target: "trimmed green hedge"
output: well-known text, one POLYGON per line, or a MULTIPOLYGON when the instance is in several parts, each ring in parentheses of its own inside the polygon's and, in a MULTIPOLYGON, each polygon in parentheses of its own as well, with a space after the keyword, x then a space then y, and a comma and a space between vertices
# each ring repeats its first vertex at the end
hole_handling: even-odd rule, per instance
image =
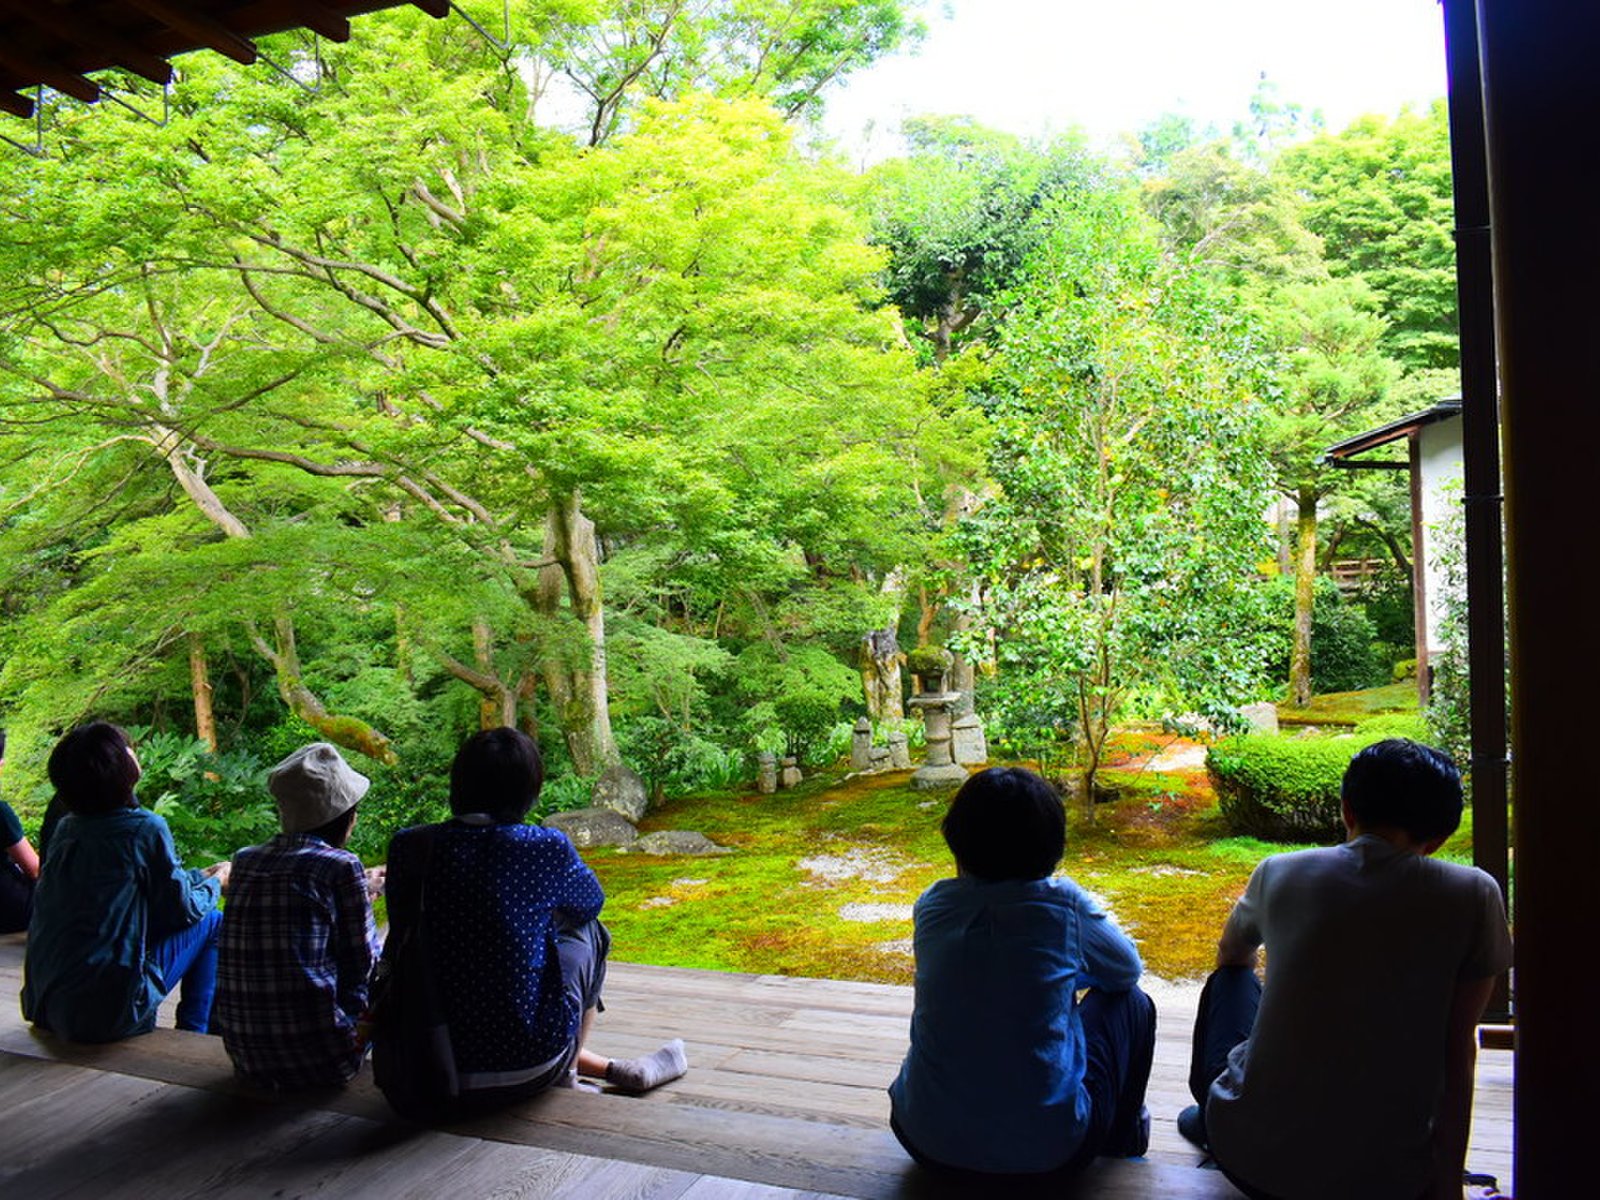
POLYGON ((1354 733, 1330 737, 1290 738, 1279 735, 1251 734, 1220 740, 1209 749, 1206 762, 1226 821, 1235 832, 1270 840, 1333 843, 1344 839, 1339 789, 1345 769, 1356 752, 1374 742, 1399 736, 1425 741, 1426 731, 1420 716, 1396 713, 1361 722, 1354 733))

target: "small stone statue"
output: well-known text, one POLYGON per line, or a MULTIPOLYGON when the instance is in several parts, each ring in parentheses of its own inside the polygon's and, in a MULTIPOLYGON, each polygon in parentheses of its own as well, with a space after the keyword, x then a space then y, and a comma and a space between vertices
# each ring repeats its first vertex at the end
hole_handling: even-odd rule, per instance
POLYGON ((863 716, 855 724, 852 731, 851 746, 851 770, 859 772, 872 770, 872 724, 869 718, 863 716))

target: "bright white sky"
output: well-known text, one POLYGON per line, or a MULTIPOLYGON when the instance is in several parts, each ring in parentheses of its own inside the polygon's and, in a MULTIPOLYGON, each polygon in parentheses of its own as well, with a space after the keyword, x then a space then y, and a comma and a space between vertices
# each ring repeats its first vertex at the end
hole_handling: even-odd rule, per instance
POLYGON ((1225 132, 1243 115, 1262 71, 1276 86, 1280 101, 1320 110, 1334 132, 1364 113, 1394 114, 1406 103, 1423 105, 1446 92, 1442 14, 1437 0, 1135 0, 933 0, 923 9, 930 31, 919 53, 895 55, 854 78, 828 96, 825 128, 856 162, 896 152, 894 133, 903 117, 928 113, 967 114, 992 127, 1031 137, 1081 125, 1097 144, 1107 145, 1120 133, 1135 131, 1163 112, 1178 112, 1225 132))

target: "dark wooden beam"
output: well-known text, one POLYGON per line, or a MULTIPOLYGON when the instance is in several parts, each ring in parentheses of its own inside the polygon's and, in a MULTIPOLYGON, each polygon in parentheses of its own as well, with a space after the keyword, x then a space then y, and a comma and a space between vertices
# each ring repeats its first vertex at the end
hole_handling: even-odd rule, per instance
POLYGON ((301 24, 328 40, 339 43, 347 42, 351 35, 351 27, 349 19, 319 4, 304 0, 292 6, 301 24))
POLYGON ((0 7, 21 17, 67 45, 76 46, 91 52, 94 57, 127 69, 154 83, 165 85, 173 78, 173 68, 169 62, 125 40, 108 36, 98 26, 80 19, 71 19, 58 12, 58 6, 50 3, 20 3, 16 0, 0 0, 0 7))
POLYGON ((435 19, 442 19, 449 15, 450 7, 448 0, 412 0, 413 5, 435 19))
POLYGON ((0 66, 24 78, 30 78, 61 93, 87 103, 94 103, 100 97, 100 90, 97 85, 80 75, 67 71, 52 63, 46 62, 37 57, 24 58, 9 47, 0 45, 0 66))
POLYGON ((31 118, 34 113, 34 101, 14 91, 0 90, 0 109, 15 116, 23 118, 31 118))
POLYGON ((161 0, 122 0, 129 6, 176 31, 198 46, 208 47, 243 65, 252 65, 260 57, 253 43, 212 17, 197 11, 180 9, 161 0))

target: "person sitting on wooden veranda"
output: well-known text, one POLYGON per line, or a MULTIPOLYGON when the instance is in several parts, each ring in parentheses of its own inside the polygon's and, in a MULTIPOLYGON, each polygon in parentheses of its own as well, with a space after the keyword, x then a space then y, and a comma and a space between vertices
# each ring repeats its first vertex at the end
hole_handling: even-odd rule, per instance
POLYGON ((243 849, 234 856, 219 944, 217 997, 213 1023, 239 1075, 257 1086, 290 1089, 340 1085, 356 1074, 366 1053, 360 1024, 367 1007, 370 981, 381 945, 375 927, 369 891, 381 885, 381 868, 368 873, 357 856, 345 849, 370 781, 350 767, 332 744, 314 743, 294 751, 270 771, 267 784, 279 810, 281 832, 264 844, 243 849))
POLYGON ((1460 1199, 1472 1101, 1476 1025, 1490 996, 1493 978, 1511 964, 1511 946, 1500 889, 1482 870, 1429 858, 1459 825, 1463 802, 1460 775, 1446 754, 1396 738, 1366 747, 1353 758, 1342 783, 1343 815, 1349 838, 1342 846, 1276 855, 1259 864, 1224 928, 1196 1020, 1190 1087, 1198 1103, 1179 1114, 1179 1132, 1211 1152, 1221 1169, 1249 1196, 1303 1200, 1353 1196, 1460 1199), (1263 944, 1269 954, 1264 991, 1254 971, 1263 944))
POLYGON ((203 1033, 208 1029, 215 983, 218 900, 230 867, 224 862, 201 870, 183 867, 164 818, 141 807, 134 791, 142 770, 123 730, 97 721, 70 731, 51 752, 47 771, 64 813, 48 844, 36 892, 25 957, 21 1004, 25 1019, 66 1039, 85 1042, 113 1041, 152 1030, 161 1001, 182 982, 176 1027, 203 1033))
POLYGON ((919 898, 914 909, 915 988, 909 1052, 891 1089, 891 1127, 910 1155, 922 1165, 959 1176, 1068 1177, 1098 1156, 1133 1157, 1147 1150, 1150 1117, 1144 1101, 1155 1045, 1155 1004, 1137 985, 1143 966, 1134 944, 1073 880, 1051 877, 1065 850, 1065 815, 1060 795, 1040 777, 1020 768, 991 768, 972 777, 956 792, 941 828, 957 864, 957 877, 938 881, 919 898))
MULTIPOLYGON (((600 1001, 611 936, 598 919, 605 899, 598 880, 562 831, 524 823, 543 785, 543 765, 536 743, 518 730, 502 728, 481 732, 464 743, 452 764, 449 800, 455 818, 441 824, 402 830, 390 841, 386 890, 391 925, 384 954, 394 967, 393 990, 403 989, 407 936, 424 922, 449 1035, 460 1096, 424 1098, 409 1115, 430 1119, 515 1101, 550 1087, 576 1087, 579 1074, 606 1081, 625 1091, 644 1091, 681 1076, 687 1067, 682 1040, 674 1039, 649 1056, 612 1061, 585 1048, 600 1001)), ((381 1006, 373 1044, 379 1085, 385 1087, 388 1040, 381 1006)))
MULTIPOLYGON (((26 837, 19 818, 8 803, 0 800, 0 934, 27 930, 32 911, 33 894, 39 872, 39 857, 26 837)), ((4 763, 6 732, 0 728, 0 768, 4 763)))

